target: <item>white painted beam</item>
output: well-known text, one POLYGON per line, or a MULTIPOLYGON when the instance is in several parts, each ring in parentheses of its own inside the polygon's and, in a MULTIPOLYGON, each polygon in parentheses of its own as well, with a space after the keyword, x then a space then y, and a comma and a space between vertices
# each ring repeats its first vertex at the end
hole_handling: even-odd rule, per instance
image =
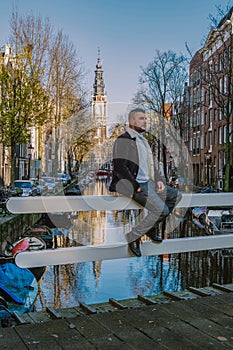
MULTIPOLYGON (((7 202, 7 209, 14 214, 33 213, 46 213, 65 212, 85 211, 100 210, 120 210, 137 209, 141 207, 134 201, 124 196, 104 195, 96 196, 98 195, 92 195, 88 196, 52 196, 30 197, 25 198, 25 197, 10 198, 7 202)), ((185 207, 183 208, 201 206, 233 206, 233 193, 228 193, 188 194, 182 194, 182 200, 178 203, 177 207, 185 207)))
MULTIPOLYGON (((40 250, 40 251, 23 252, 16 254, 15 261, 18 266, 23 268, 45 266, 54 265, 71 264, 80 262, 128 258, 133 256, 128 251, 128 247, 127 243, 118 243, 120 244, 95 246, 84 246, 64 248, 40 250)), ((233 248, 233 234, 227 234, 223 235, 208 236, 204 236, 184 238, 168 239, 159 244, 148 242, 143 242, 141 246, 142 256, 169 254, 185 252, 199 251, 226 248, 233 248)))

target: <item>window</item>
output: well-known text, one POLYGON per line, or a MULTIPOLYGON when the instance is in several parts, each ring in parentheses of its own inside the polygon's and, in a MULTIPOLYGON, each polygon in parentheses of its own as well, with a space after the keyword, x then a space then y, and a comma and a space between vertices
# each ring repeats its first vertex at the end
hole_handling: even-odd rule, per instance
POLYGON ((193 109, 197 108, 196 107, 196 93, 194 89, 193 94, 193 109))
POLYGON ((197 125, 198 127, 201 123, 200 110, 198 110, 197 115, 197 125))
POLYGON ((193 152, 192 151, 193 155, 196 155, 196 139, 195 137, 192 141, 192 150, 193 152))
POLYGON ((229 63, 231 60, 231 55, 232 57, 231 52, 231 45, 229 45, 228 50, 228 55, 229 63))
POLYGON ((222 109, 220 107, 219 112, 219 120, 222 120, 222 109))
POLYGON ((196 112, 194 112, 193 119, 193 127, 196 127, 197 123, 197 116, 196 112))
POLYGON ((190 128, 194 127, 193 126, 193 116, 190 116, 190 128))
POLYGON ((201 135, 200 140, 200 148, 203 149, 204 149, 204 135, 201 135))
POLYGON ((210 106, 212 103, 213 95, 212 91, 212 87, 210 87, 209 90, 209 102, 210 106))
POLYGON ((224 93, 227 93, 227 76, 224 76, 224 87, 223 90, 224 88, 224 93))
POLYGON ((221 169, 221 172, 223 167, 221 153, 220 151, 218 154, 218 165, 220 171, 221 169))
POLYGON ((189 148, 191 152, 193 148, 192 138, 190 138, 190 141, 189 148))
POLYGON ((226 124, 223 128, 223 141, 225 145, 226 143, 226 124))
POLYGON ((209 146, 213 145, 212 144, 212 131, 210 131, 209 134, 209 146))
POLYGON ((204 111, 202 111, 201 114, 201 125, 204 125, 204 111))
POLYGON ((200 84, 201 74, 200 70, 198 70, 197 75, 198 80, 198 84, 200 84))
POLYGON ((201 92, 202 91, 198 90, 197 95, 197 106, 199 107, 200 106, 201 98, 201 92))
POLYGON ((196 154, 199 154, 200 152, 200 139, 198 136, 196 139, 196 154))
POLYGON ((223 91, 223 82, 221 77, 219 80, 219 92, 222 93, 223 91))
POLYGON ((204 102, 205 95, 205 91, 204 87, 202 87, 201 92, 201 101, 204 102))
POLYGON ((190 106, 192 109, 193 105, 193 94, 191 94, 190 97, 190 106))
POLYGON ((222 127, 219 127, 219 135, 218 136, 220 146, 222 143, 222 127))
POLYGON ((220 54, 219 57, 219 71, 222 71, 222 67, 223 69, 222 64, 222 54, 220 54))

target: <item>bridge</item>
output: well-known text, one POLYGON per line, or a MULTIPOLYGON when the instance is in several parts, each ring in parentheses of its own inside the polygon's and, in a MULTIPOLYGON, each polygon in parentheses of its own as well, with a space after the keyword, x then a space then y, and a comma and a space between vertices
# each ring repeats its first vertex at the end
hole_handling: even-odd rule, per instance
MULTIPOLYGON (((121 196, 104 195, 100 196, 60 196, 21 198, 10 198, 7 203, 7 209, 14 214, 31 213, 46 213, 103 210, 129 210, 142 208, 134 200, 121 196)), ((122 240, 113 244, 94 246, 93 245, 64 248, 40 250, 40 251, 22 252, 16 255, 15 260, 17 265, 24 268, 53 265, 69 264, 86 261, 105 260, 126 258, 133 257, 128 251, 128 246, 126 241, 122 240)), ((143 242, 141 248, 142 256, 170 254, 174 253, 216 249, 233 248, 233 234, 220 234, 218 235, 210 236, 168 239, 159 244, 148 242, 143 242)), ((177 206, 179 208, 184 208, 201 206, 216 207, 233 207, 233 193, 219 193, 199 194, 183 194, 182 199, 177 206)))
MULTIPOLYGON (((14 214, 33 213, 47 213, 64 212, 102 210, 117 210, 117 211, 143 208, 133 200, 129 198, 119 195, 86 195, 84 196, 57 196, 25 197, 12 197, 7 202, 7 209, 14 214)), ((178 203, 177 208, 181 208, 210 206, 233 207, 233 193, 210 193, 206 194, 198 193, 184 193, 180 202, 178 203)))

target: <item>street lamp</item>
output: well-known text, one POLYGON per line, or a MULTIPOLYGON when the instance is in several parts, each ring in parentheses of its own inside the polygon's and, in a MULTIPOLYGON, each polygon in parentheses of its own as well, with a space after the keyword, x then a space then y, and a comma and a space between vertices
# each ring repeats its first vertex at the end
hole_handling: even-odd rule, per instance
POLYGON ((28 181, 30 178, 30 173, 31 159, 32 151, 34 148, 31 144, 31 142, 28 146, 28 181))

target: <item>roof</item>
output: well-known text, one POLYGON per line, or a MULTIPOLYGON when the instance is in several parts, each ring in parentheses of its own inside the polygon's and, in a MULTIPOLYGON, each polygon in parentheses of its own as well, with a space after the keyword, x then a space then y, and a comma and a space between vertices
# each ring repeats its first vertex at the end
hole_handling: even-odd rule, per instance
POLYGON ((217 27, 218 28, 220 28, 226 21, 231 19, 233 11, 233 5, 228 12, 220 21, 217 27))

